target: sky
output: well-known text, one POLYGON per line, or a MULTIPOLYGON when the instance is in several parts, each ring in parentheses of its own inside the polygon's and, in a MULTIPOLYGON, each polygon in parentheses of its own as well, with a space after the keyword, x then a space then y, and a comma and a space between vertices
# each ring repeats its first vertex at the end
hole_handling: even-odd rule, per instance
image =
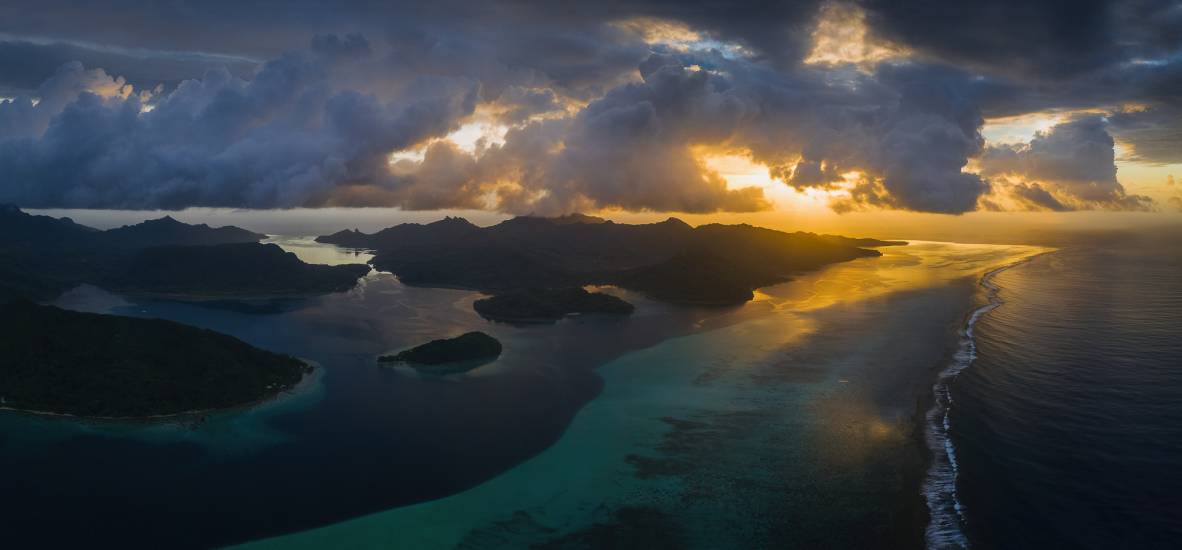
POLYGON ((382 207, 406 211, 477 210, 490 216, 606 212, 621 220, 650 220, 676 213, 695 220, 733 220, 827 228, 990 223, 1056 224, 1063 219, 1099 226, 1156 223, 1182 213, 1182 50, 1182 1, 807 1, 753 2, 644 0, 561 3, 508 0, 404 2, 339 1, 241 2, 83 2, 7 0, 0 10, 0 201, 37 209, 181 210, 186 208, 259 209, 382 207))

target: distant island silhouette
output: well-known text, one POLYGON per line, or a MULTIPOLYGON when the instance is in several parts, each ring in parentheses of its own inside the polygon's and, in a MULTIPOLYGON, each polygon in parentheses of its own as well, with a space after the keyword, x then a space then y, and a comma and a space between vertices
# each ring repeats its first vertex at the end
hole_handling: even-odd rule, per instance
POLYGON ((254 403, 295 387, 312 367, 291 357, 258 349, 233 337, 169 321, 75 312, 20 300, 0 304, 0 407, 34 412, 110 418, 140 418, 235 407, 254 403))
POLYGON ((801 232, 789 233, 745 225, 708 224, 695 228, 674 217, 654 224, 621 224, 591 216, 576 214, 553 218, 522 216, 483 229, 461 218, 448 218, 428 224, 402 224, 371 234, 348 230, 316 238, 320 242, 374 250, 375 256, 371 262, 378 270, 389 271, 411 285, 469 288, 492 294, 597 285, 615 285, 645 293, 652 298, 671 302, 718 305, 738 304, 751 299, 753 289, 787 280, 792 274, 832 263, 881 255, 870 247, 906 244, 901 242, 840 237, 801 232))
POLYGON ((204 224, 186 224, 168 216, 164 217, 145 221, 137 224, 124 226, 97 233, 100 239, 113 246, 128 248, 144 248, 160 246, 201 245, 211 245, 233 243, 255 243, 268 236, 232 226, 214 228, 204 224))
POLYGON ((362 264, 331 266, 307 264, 275 245, 257 242, 267 236, 232 226, 214 228, 204 224, 188 225, 168 216, 104 231, 77 224, 72 219, 30 215, 11 205, 0 205, 0 301, 17 298, 46 301, 77 285, 87 283, 125 293, 202 299, 236 297, 270 297, 315 294, 348 290, 370 269, 362 264))
MULTIPOLYGON (((151 416, 242 405, 293 387, 308 369, 299 361, 257 349, 228 336, 171 322, 72 312, 32 303, 50 299, 78 284, 88 283, 127 295, 210 302, 307 295, 348 290, 371 269, 369 265, 311 265, 274 244, 258 243, 266 236, 240 228, 185 224, 168 216, 101 232, 66 218, 30 215, 13 206, 0 205, 0 380, 0 405, 17 409, 87 416, 122 417, 151 416)), ((667 302, 712 305, 739 304, 751 299, 755 288, 784 281, 796 273, 836 262, 881 255, 871 247, 905 243, 777 231, 744 225, 706 225, 695 228, 675 218, 652 224, 619 224, 592 216, 576 214, 553 218, 525 216, 481 228, 461 218, 446 218, 430 224, 401 224, 369 235, 352 229, 316 238, 319 242, 374 250, 373 267, 396 274, 405 284, 473 289, 492 295, 474 302, 473 309, 487 319, 511 323, 552 322, 573 314, 629 315, 635 306, 617 297, 584 289, 587 285, 616 285, 667 302)), ((428 373, 462 372, 500 356, 502 344, 487 334, 476 332, 434 341, 378 359, 383 362, 403 362, 428 373)))

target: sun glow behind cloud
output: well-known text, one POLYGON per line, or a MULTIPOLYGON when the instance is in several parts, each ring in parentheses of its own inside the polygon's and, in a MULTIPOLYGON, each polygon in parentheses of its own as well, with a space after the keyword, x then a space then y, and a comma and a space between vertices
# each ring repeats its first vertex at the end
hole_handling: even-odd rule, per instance
POLYGON ((981 131, 986 141, 993 144, 1014 143, 1027 143, 1039 132, 1044 132, 1069 118, 1071 113, 1057 112, 1049 113, 1036 113, 1007 117, 1002 117, 987 119, 981 131))
MULTIPOLYGON (((433 141, 446 141, 455 145, 462 151, 469 154, 475 154, 490 146, 505 144, 505 135, 509 127, 487 119, 477 119, 464 124, 444 137, 433 141)), ((423 160, 429 142, 415 148, 392 152, 389 156, 389 162, 393 164, 406 160, 418 162, 423 160)))
POLYGON ((763 190, 765 196, 774 206, 773 210, 782 212, 795 211, 828 211, 831 199, 848 196, 848 192, 841 189, 826 190, 817 188, 810 188, 799 190, 773 178, 767 166, 753 161, 747 155, 731 152, 718 152, 698 151, 697 156, 704 167, 719 174, 727 183, 729 189, 736 189, 748 187, 757 187, 763 190))
POLYGON ((836 65, 849 64, 864 68, 888 59, 906 57, 906 52, 898 46, 871 40, 865 20, 866 16, 862 10, 854 6, 838 2, 829 2, 823 6, 819 14, 816 26, 812 34, 812 48, 808 56, 803 61, 808 64, 823 64, 836 65))
POLYGON ((653 17, 633 17, 612 23, 615 27, 625 32, 636 35, 647 44, 665 48, 679 52, 688 52, 694 50, 717 50, 725 56, 733 58, 748 56, 754 53, 741 44, 718 40, 695 30, 683 22, 653 17))
MULTIPOLYGON (((197 204, 400 206, 406 208, 489 208, 511 213, 560 213, 579 209, 620 208, 642 212, 751 212, 773 204, 775 212, 888 209, 957 213, 985 207, 982 189, 1042 185, 1053 178, 1033 173, 1051 164, 1070 168, 1114 149, 1120 182, 1133 192, 1154 195, 1170 172, 1147 165, 1153 149, 1135 150, 1137 124, 1153 124, 1157 106, 1135 97, 1082 110, 1069 107, 980 122, 977 83, 1006 81, 975 64, 943 68, 928 51, 880 28, 882 13, 848 0, 829 0, 778 28, 794 40, 780 41, 781 33, 745 35, 700 19, 612 13, 583 41, 532 41, 526 52, 557 55, 527 69, 504 72, 498 63, 510 50, 487 49, 497 40, 463 40, 423 51, 395 43, 398 74, 370 81, 370 76, 388 71, 383 44, 357 36, 317 39, 309 50, 267 62, 253 78, 218 72, 155 98, 112 74, 79 65, 65 76, 106 99, 92 108, 111 112, 121 98, 141 105, 134 155, 115 147, 59 183, 67 191, 83 180, 108 204, 187 205, 191 194, 136 193, 168 181, 229 183, 197 204), (266 87, 294 71, 319 86, 349 88, 322 114, 309 116, 304 107, 261 114, 197 108, 216 93, 251 98, 244 105, 269 105, 280 91, 317 105, 321 98, 300 88, 266 87), (125 174, 102 178, 110 163, 136 156, 181 161, 132 181, 125 174), (1043 140, 1044 151, 1028 151, 1031 140, 1081 116, 1105 118, 1102 132, 1043 140), (1012 144, 1011 163, 983 174, 980 130, 986 148, 1012 144), (203 141, 187 137, 198 128, 222 128, 232 121, 250 130, 239 140, 213 134, 203 141), (165 132, 165 122, 209 117, 204 123, 165 132), (490 193, 516 188, 525 199, 497 202, 490 193), (783 65, 770 54, 782 47, 795 57, 783 65), (1122 124, 1120 113, 1149 113, 1122 124), (331 120, 333 124, 303 124, 307 120, 331 120), (958 109, 940 109, 945 98, 958 109), (317 140, 329 129, 333 139, 317 140)), ((1112 159, 1104 158, 1101 182, 1112 187, 1112 159)), ((45 193, 33 197, 48 203, 70 193, 45 193)), ((89 130, 72 118, 79 128, 63 135, 87 135, 89 130)), ((65 161, 44 161, 55 175, 65 161)), ((1091 105, 1085 102, 1059 104, 1043 100, 1036 105, 1091 105)), ((1095 200, 1079 207, 1110 207, 1095 200)))

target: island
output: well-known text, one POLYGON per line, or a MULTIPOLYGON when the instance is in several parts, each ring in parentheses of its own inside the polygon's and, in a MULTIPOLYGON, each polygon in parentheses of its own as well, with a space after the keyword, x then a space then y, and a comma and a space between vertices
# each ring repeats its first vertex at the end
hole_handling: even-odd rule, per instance
POLYGON ((424 344, 402 351, 394 355, 382 356, 378 358, 378 362, 403 362, 417 368, 442 372, 452 372, 468 370, 498 357, 502 351, 502 344, 490 335, 475 330, 453 338, 433 340, 424 344))
POLYGON ((99 232, 96 236, 110 246, 122 248, 147 248, 157 246, 182 245, 211 245, 233 243, 254 243, 268 236, 232 226, 212 227, 205 224, 186 224, 168 216, 160 218, 99 232))
POLYGON ((104 231, 77 224, 71 219, 27 214, 14 205, 0 205, 0 300, 25 299, 45 302, 82 283, 128 294, 197 300, 286 298, 342 291, 352 288, 371 268, 361 264, 335 266, 308 264, 276 245, 256 242, 267 236, 231 226, 187 225, 168 216, 104 231))
POLYGON ((70 311, 22 300, 0 304, 0 407, 22 411, 96 418, 139 419, 238 407, 258 402, 294 388, 313 369, 297 359, 259 349, 230 336, 169 321, 70 311))
POLYGON ((486 319, 512 323, 538 323, 553 322, 572 314, 630 315, 635 307, 626 301, 608 294, 588 291, 580 287, 570 287, 552 289, 529 289, 512 291, 477 300, 473 305, 476 312, 486 319))
POLYGON ((99 286, 129 295, 166 297, 180 299, 217 299, 231 297, 259 298, 297 296, 343 291, 354 287, 359 279, 371 270, 366 264, 328 265, 308 264, 275 244, 233 243, 208 246, 170 246, 147 248, 130 257, 109 275, 99 281, 99 286))
POLYGON ((658 300, 701 305, 732 305, 750 301, 756 288, 789 280, 793 275, 834 263, 882 255, 874 248, 907 243, 797 232, 791 233, 746 225, 711 224, 694 227, 676 218, 648 224, 622 224, 592 216, 574 214, 558 217, 519 216, 489 227, 479 227, 457 217, 428 224, 400 224, 369 235, 353 229, 319 237, 317 241, 373 250, 375 255, 370 263, 377 269, 395 274, 404 284, 472 289, 496 296, 513 294, 505 303, 530 304, 536 301, 519 297, 539 289, 610 285, 638 291, 658 300))

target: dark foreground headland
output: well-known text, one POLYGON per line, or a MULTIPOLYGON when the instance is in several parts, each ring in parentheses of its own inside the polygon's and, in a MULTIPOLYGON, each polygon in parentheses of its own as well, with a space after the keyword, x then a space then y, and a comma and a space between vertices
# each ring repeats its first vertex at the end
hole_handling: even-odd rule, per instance
POLYGON ((498 340, 482 332, 469 332, 457 337, 446 339, 437 339, 395 354, 379 357, 379 362, 404 362, 419 368, 424 366, 428 367, 451 366, 459 364, 469 364, 474 367, 480 362, 494 359, 502 353, 502 345, 498 340))
POLYGON ((745 225, 710 224, 695 228, 675 218, 652 224, 619 224, 591 216, 575 215, 556 218, 521 216, 490 227, 478 227, 460 218, 448 218, 429 224, 401 224, 370 235, 353 230, 320 237, 317 241, 376 251, 372 264, 379 270, 392 272, 407 284, 468 288, 496 295, 513 292, 598 285, 614 285, 638 291, 663 301, 716 305, 739 304, 752 298, 753 289, 786 280, 793 274, 837 262, 881 254, 869 248, 903 243, 802 233, 788 233, 745 225))
POLYGON ((21 410, 91 417, 139 418, 236 407, 260 401, 296 386, 312 367, 291 357, 258 349, 233 337, 169 321, 74 312, 24 301, 15 301, 0 305, 0 406, 21 410))
POLYGON ((633 305, 615 296, 597 292, 589 292, 579 287, 553 289, 532 289, 511 291, 475 301, 473 306, 477 313, 490 320, 512 323, 538 323, 553 322, 572 314, 629 315, 635 310, 633 305))

